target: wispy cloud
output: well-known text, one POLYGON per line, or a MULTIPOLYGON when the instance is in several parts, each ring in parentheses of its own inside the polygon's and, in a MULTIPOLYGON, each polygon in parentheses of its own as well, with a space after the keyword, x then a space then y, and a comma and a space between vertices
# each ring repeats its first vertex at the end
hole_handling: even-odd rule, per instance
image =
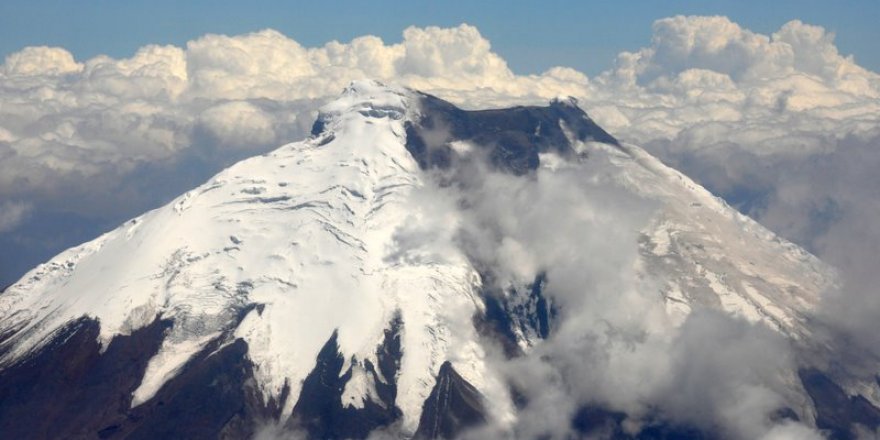
POLYGON ((23 222, 27 219, 33 208, 30 203, 18 201, 5 201, 0 203, 0 233, 11 231, 15 229, 23 222))

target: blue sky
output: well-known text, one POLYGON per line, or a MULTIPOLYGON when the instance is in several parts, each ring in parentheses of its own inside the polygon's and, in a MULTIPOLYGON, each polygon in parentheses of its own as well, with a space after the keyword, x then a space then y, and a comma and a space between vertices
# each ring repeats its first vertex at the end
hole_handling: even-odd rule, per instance
POLYGON ((377 35, 387 42, 398 42, 406 26, 451 26, 466 22, 476 26, 517 73, 536 73, 556 65, 570 66, 592 75, 609 68, 616 54, 623 50, 633 50, 646 45, 650 39, 652 22, 659 18, 678 14, 725 15, 746 28, 766 34, 776 31, 781 24, 793 19, 823 26, 837 35, 837 47, 845 54, 853 54, 860 65, 880 72, 880 52, 875 45, 880 39, 880 0, 835 1, 789 0, 767 2, 743 1, 639 1, 617 2, 553 1, 540 2, 508 1, 397 2, 381 0, 365 2, 257 0, 249 2, 152 0, 148 1, 124 1, 4 0, 0 5, 0 58, 29 45, 63 46, 81 60, 101 53, 117 57, 130 56, 138 47, 152 43, 183 45, 187 41, 207 33, 237 34, 268 28, 277 29, 306 46, 319 46, 330 40, 346 41, 365 34, 377 35))

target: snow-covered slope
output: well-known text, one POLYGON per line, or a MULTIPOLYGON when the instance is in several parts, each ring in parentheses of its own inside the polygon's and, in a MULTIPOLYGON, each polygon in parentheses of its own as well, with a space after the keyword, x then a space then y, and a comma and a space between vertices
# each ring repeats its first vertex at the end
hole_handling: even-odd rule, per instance
MULTIPOLYGON (((246 340, 264 396, 278 398, 286 383, 291 389, 283 414, 289 415, 306 375, 313 369, 319 351, 335 330, 341 352, 357 372, 367 360, 378 365, 375 352, 396 313, 406 322, 402 342, 406 348, 399 379, 397 404, 403 411, 405 428, 414 431, 422 405, 444 360, 454 360, 456 369, 475 383, 482 384, 481 352, 469 319, 480 306, 478 277, 463 255, 443 239, 407 248, 396 242, 395 233, 419 222, 424 215, 409 194, 424 183, 418 166, 404 147, 403 120, 413 117, 407 91, 358 82, 345 91, 342 97, 321 111, 326 129, 322 136, 240 162, 162 208, 152 211, 89 243, 73 248, 27 274, 0 298, 3 331, 18 330, 13 349, 2 358, 8 364, 45 344, 62 325, 84 315, 99 320, 101 344, 152 322, 158 315, 175 322, 134 395, 135 406, 148 399, 193 355, 237 321, 237 315, 250 304, 260 304, 239 323, 234 335, 246 340)), ((362 406, 374 386, 366 375, 356 372, 344 395, 347 404, 362 406)))
MULTIPOLYGON (((133 393, 133 407, 148 401, 194 357, 213 341, 245 340, 261 398, 281 403, 281 418, 291 416, 307 376, 315 369, 320 350, 334 336, 344 363, 342 372, 350 373, 339 404, 361 409, 369 402, 385 405, 377 396, 377 381, 397 384, 395 404, 402 412, 402 432, 413 434, 441 367, 446 361, 487 399, 494 419, 514 418, 510 396, 488 367, 474 318, 484 312, 481 274, 456 241, 458 215, 450 211, 447 218, 421 190, 436 183, 409 149, 407 134, 426 110, 417 92, 366 81, 353 83, 338 100, 321 109, 316 136, 236 164, 171 203, 132 220, 93 241, 68 250, 28 273, 0 296, 1 369, 26 359, 50 344, 66 325, 86 315, 100 322, 99 342, 105 349, 115 337, 143 328, 159 318, 174 322, 133 393), (401 363, 396 377, 384 377, 376 372, 377 350, 398 317, 401 323, 401 363)), ((711 307, 767 324, 795 340, 811 337, 805 322, 821 291, 833 282, 833 275, 817 259, 741 215, 688 179, 634 146, 584 141, 576 136, 568 140, 576 151, 608 156, 620 186, 657 202, 660 207, 639 243, 644 275, 655 281, 671 315, 680 321, 695 307, 711 307)), ((522 346, 536 344, 537 333, 520 333, 522 346)), ((540 167, 560 166, 549 160, 540 167)))
POLYGON ((799 247, 780 238, 753 220, 741 214, 684 175, 668 167, 638 147, 627 144, 623 152, 609 150, 613 162, 623 169, 619 175, 622 183, 637 192, 662 202, 662 206, 646 230, 641 250, 649 273, 665 282, 663 292, 670 312, 682 318, 695 306, 717 308, 753 322, 761 321, 794 339, 810 338, 807 320, 823 291, 833 286, 834 274, 830 268, 799 247))

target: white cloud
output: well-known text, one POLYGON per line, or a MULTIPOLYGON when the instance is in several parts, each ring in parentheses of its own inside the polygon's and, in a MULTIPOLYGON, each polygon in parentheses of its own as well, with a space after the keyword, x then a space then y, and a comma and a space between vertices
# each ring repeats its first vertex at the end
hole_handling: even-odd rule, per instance
POLYGON ((442 190, 456 195, 462 202, 448 203, 449 195, 427 195, 433 200, 446 200, 448 205, 464 207, 455 223, 463 230, 460 241, 479 267, 493 268, 489 277, 502 289, 529 285, 538 273, 546 273, 545 293, 558 312, 551 337, 534 346, 528 355, 511 359, 498 355, 493 364, 529 403, 518 414, 512 426, 489 427, 464 438, 570 438, 578 436, 570 422, 575 413, 586 405, 627 414, 623 426, 636 430, 658 420, 717 432, 725 438, 775 438, 798 433, 815 436, 815 432, 802 424, 773 421, 769 415, 792 402, 787 391, 795 366, 794 356, 785 337, 767 328, 709 310, 697 309, 680 326, 668 316, 663 299, 638 270, 638 236, 654 213, 655 205, 620 187, 615 181, 616 171, 607 158, 597 154, 588 160, 550 171, 544 167, 528 178, 493 173, 478 164, 468 164, 456 170, 456 180, 464 189, 450 185, 442 190))
POLYGON ((0 202, 0 233, 11 231, 17 228, 22 222, 26 220, 33 208, 32 205, 26 202, 4 201, 6 202, 0 202))
POLYGON ((61 48, 39 46, 41 47, 28 47, 7 57, 2 70, 6 75, 19 77, 26 76, 55 76, 73 73, 81 71, 83 66, 75 61, 73 55, 61 48))
POLYGON ((274 119, 263 110, 247 102, 241 101, 233 101, 216 105, 205 110, 199 116, 199 122, 216 140, 220 145, 267 145, 276 139, 274 128, 274 119))
POLYGON ((874 318, 880 313, 880 296, 875 287, 880 281, 872 265, 880 248, 876 218, 880 208, 876 168, 880 162, 880 75, 858 66, 852 57, 839 54, 831 34, 819 27, 792 20, 770 36, 755 34, 722 17, 676 17, 656 21, 651 45, 636 52, 621 54, 616 67, 594 79, 596 109, 592 116, 620 137, 643 145, 779 233, 799 243, 842 270, 843 290, 828 296, 820 314, 826 322, 846 333, 850 344, 858 344, 854 352, 880 354, 876 349, 880 328, 874 318))
POLYGON ((722 142, 734 143, 757 153, 791 148, 791 143, 778 144, 793 133, 811 138, 833 132, 838 135, 860 132, 879 125, 880 76, 857 65, 851 57, 841 57, 833 43, 833 36, 820 28, 792 20, 771 36, 760 35, 743 28, 723 17, 679 17, 655 21, 652 44, 638 51, 620 54, 615 68, 604 73, 594 80, 595 92, 586 103, 602 103, 594 117, 622 137, 638 143, 667 140, 674 149, 710 149, 722 142), (708 125, 712 136, 704 137, 708 125))
POLYGON ((880 77, 838 53, 831 35, 822 28, 792 21, 770 36, 750 32, 724 17, 676 17, 656 21, 651 46, 618 56, 617 66, 592 80, 570 68, 556 67, 540 75, 515 75, 473 26, 408 28, 401 43, 388 45, 375 36, 359 37, 348 43, 333 42, 309 49, 272 29, 238 36, 207 35, 189 42, 186 47, 146 46, 129 59, 117 59, 101 56, 80 63, 62 48, 30 47, 9 56, 2 69, 0 140, 16 159, 0 163, 6 185, 27 167, 32 185, 43 185, 58 173, 100 174, 110 168, 170 158, 193 146, 192 129, 202 123, 225 148, 259 149, 289 141, 302 134, 276 128, 291 121, 289 104, 270 109, 253 107, 243 115, 220 111, 231 101, 244 103, 254 100, 304 104, 292 112, 313 110, 315 103, 337 94, 350 80, 365 77, 394 81, 441 95, 467 107, 542 101, 560 95, 578 96, 599 121, 625 139, 645 144, 663 138, 678 148, 710 148, 722 142, 732 142, 756 152, 791 148, 792 143, 810 151, 820 148, 809 141, 820 132, 857 133, 880 125, 880 77), (242 141, 251 134, 256 135, 248 147, 242 141))
POLYGON ((101 56, 79 63, 63 48, 31 47, 8 56, 0 73, 4 86, 0 91, 4 105, 0 112, 0 147, 9 157, 0 163, 0 196, 8 196, 25 186, 38 191, 71 175, 90 176, 126 172, 142 164, 175 158, 200 143, 193 130, 204 129, 216 143, 212 148, 255 151, 301 138, 318 103, 334 96, 352 80, 367 77, 397 81, 422 89, 455 91, 458 96, 486 96, 501 99, 537 93, 545 97, 581 91, 587 78, 570 69, 555 69, 542 76, 523 77, 514 75, 501 57, 491 51, 489 42, 472 26, 464 25, 454 28, 407 28, 402 43, 389 45, 372 36, 360 37, 348 43, 332 42, 317 48, 306 48, 273 29, 239 36, 207 35, 189 42, 185 48, 148 45, 126 60, 101 56))

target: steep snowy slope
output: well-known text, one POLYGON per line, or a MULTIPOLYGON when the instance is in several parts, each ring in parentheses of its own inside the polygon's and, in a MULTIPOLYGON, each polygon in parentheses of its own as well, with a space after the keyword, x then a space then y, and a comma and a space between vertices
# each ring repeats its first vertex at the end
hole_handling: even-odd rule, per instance
POLYGON ((795 339, 810 338, 807 317, 818 301, 820 292, 831 287, 834 277, 830 269, 804 250, 779 238, 756 222, 738 212, 679 172, 667 167, 638 147, 627 145, 622 152, 611 151, 612 161, 624 169, 619 175, 624 185, 632 187, 635 192, 662 201, 663 205, 645 233, 642 249, 648 272, 666 282, 663 292, 671 313, 683 316, 694 306, 706 306, 720 309, 753 322, 761 321, 795 339))
MULTIPOLYGON (((71 249, 34 269, 0 296, 0 377, 72 340, 83 317, 98 324, 97 340, 103 352, 127 335, 136 340, 158 322, 168 323, 153 352, 145 351, 146 362, 133 390, 120 390, 121 414, 144 405, 160 405, 188 372, 244 343, 257 400, 278 423, 293 419, 317 427, 328 414, 383 414, 387 419, 366 422, 349 436, 399 420, 399 433, 448 431, 430 397, 438 395, 441 383, 453 383, 460 399, 473 406, 460 414, 479 412, 503 425, 516 417, 513 401, 505 385, 489 365, 477 317, 488 315, 482 267, 460 246, 458 206, 424 196, 438 185, 434 169, 454 166, 456 156, 471 147, 485 149, 490 162, 500 171, 522 176, 538 169, 548 172, 599 156, 609 160, 616 185, 655 202, 659 208, 640 237, 640 272, 666 301, 668 313, 680 323, 694 308, 709 307, 764 323, 797 341, 812 337, 806 322, 822 291, 833 283, 833 274, 813 257, 741 215, 684 176, 666 167, 636 146, 622 145, 595 125, 570 101, 555 101, 550 107, 468 112, 417 92, 367 81, 353 83, 338 100, 322 109, 311 138, 235 164, 203 185, 93 241, 71 249), (338 401, 320 403, 328 394, 338 401)), ((518 347, 526 351, 546 336, 549 326, 507 307, 518 347)), ((812 411, 799 383, 792 385, 800 415, 810 420, 812 411)), ((540 301, 514 289, 508 292, 507 305, 540 301)), ((100 432, 131 432, 139 422, 129 418, 100 432)), ((308 430, 314 435, 337 436, 324 426, 308 430)), ((2 404, 27 408, 27 401, 2 404)), ((108 423, 110 415, 92 423, 108 423)))
POLYGON ((186 361, 225 330, 236 325, 235 336, 246 340, 263 395, 279 399, 285 384, 291 388, 281 416, 290 416, 304 378, 313 369, 321 347, 336 332, 339 349, 354 372, 345 390, 344 403, 358 407, 374 393, 374 380, 363 371, 367 362, 377 365, 376 350, 397 312, 405 325, 402 342, 406 350, 397 382, 399 390, 396 403, 402 409, 405 429, 415 430, 422 404, 433 386, 433 377, 445 360, 455 360, 455 368, 472 382, 484 385, 481 354, 469 317, 479 309, 479 279, 463 255, 443 239, 408 248, 397 243, 394 235, 410 225, 417 225, 424 214, 411 199, 411 190, 424 184, 417 164, 404 148, 404 122, 412 113, 406 92, 362 82, 347 90, 341 99, 321 111, 325 134, 239 163, 168 205, 135 219, 92 242, 70 250, 26 275, 0 298, 4 331, 16 330, 13 349, 2 358, 6 365, 39 348, 67 323, 85 315, 99 320, 101 345, 149 324, 158 316, 175 321, 156 356, 151 361, 131 404, 147 401, 186 361), (251 304, 260 304, 239 323, 236 316, 251 304))

